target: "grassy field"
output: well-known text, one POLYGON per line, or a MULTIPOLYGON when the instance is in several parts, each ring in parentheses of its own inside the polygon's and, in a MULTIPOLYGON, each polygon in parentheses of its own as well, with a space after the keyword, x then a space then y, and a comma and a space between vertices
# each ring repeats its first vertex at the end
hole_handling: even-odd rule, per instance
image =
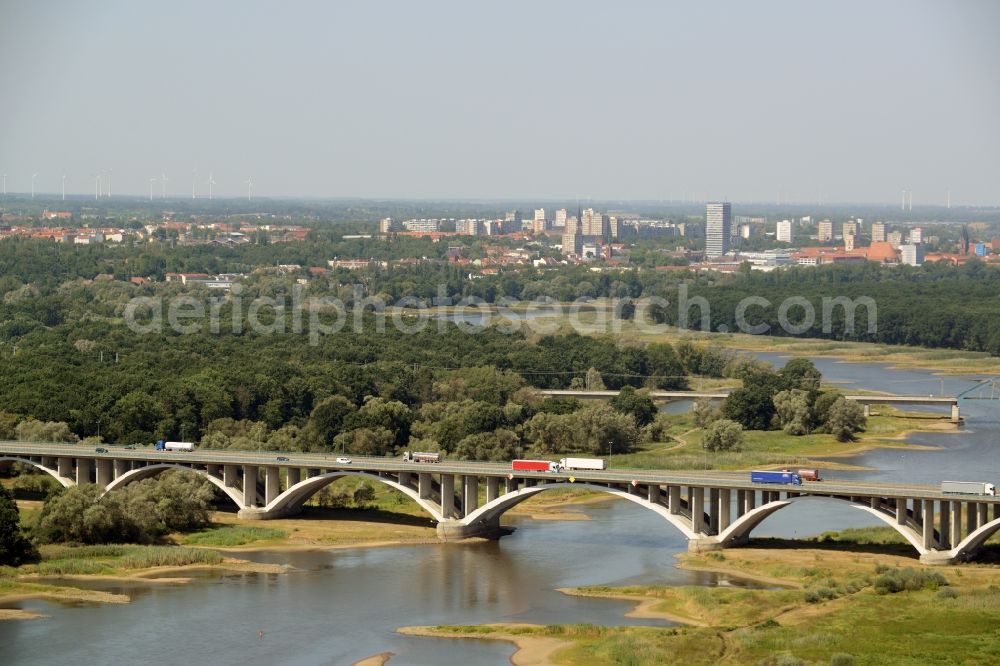
POLYGON ((693 469, 733 470, 780 466, 817 466, 815 459, 850 455, 864 448, 886 446, 912 448, 901 440, 906 432, 919 430, 948 432, 956 430, 956 426, 941 416, 917 412, 909 413, 886 407, 879 407, 875 415, 868 419, 867 429, 854 442, 839 442, 831 435, 818 433, 801 436, 790 436, 781 431, 752 431, 745 433, 745 444, 740 452, 706 452, 701 446, 701 430, 695 427, 690 413, 674 417, 669 433, 674 441, 644 445, 634 453, 611 456, 612 468, 652 468, 678 470, 693 469))
POLYGON ((650 627, 536 626, 442 627, 424 628, 423 634, 519 638, 518 645, 529 645, 525 637, 561 641, 550 661, 559 664, 651 664, 674 663, 711 664, 993 664, 1000 647, 1000 565, 968 564, 951 567, 924 567, 910 554, 899 554, 894 545, 883 546, 885 531, 877 528, 833 534, 813 543, 776 543, 712 553, 680 555, 683 567, 724 572, 766 582, 760 589, 636 586, 615 589, 602 587, 573 590, 575 594, 622 598, 634 601, 650 614, 688 621, 689 626, 664 628, 650 627))

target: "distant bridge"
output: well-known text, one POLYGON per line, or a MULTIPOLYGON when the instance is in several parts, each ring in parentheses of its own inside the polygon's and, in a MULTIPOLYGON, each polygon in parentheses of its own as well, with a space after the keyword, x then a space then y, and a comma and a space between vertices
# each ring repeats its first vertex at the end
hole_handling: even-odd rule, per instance
POLYGON ((403 462, 400 458, 354 457, 350 464, 338 464, 323 454, 242 452, 203 449, 185 453, 109 447, 107 454, 79 445, 0 441, 0 464, 21 463, 31 465, 56 478, 63 485, 96 484, 108 491, 176 468, 204 476, 240 508, 241 518, 270 519, 297 514, 307 500, 324 487, 341 478, 352 476, 384 484, 412 498, 437 524, 438 536, 444 540, 502 536, 501 515, 539 492, 561 488, 578 488, 607 493, 651 510, 687 538, 690 550, 710 550, 745 543, 753 529, 778 510, 799 502, 836 500, 875 516, 900 533, 920 555, 922 562, 945 564, 971 558, 1000 527, 1000 497, 945 494, 937 487, 925 485, 852 482, 835 480, 792 486, 750 483, 747 472, 679 472, 652 470, 576 470, 553 473, 511 471, 509 463, 450 461, 435 464, 403 462))
MULTIPOLYGON (((951 420, 957 423, 960 419, 959 398, 954 396, 914 396, 896 395, 859 394, 843 396, 847 399, 863 405, 866 417, 870 415, 870 406, 879 404, 909 406, 916 405, 947 406, 951 407, 951 420)), ((664 402, 683 400, 723 400, 730 395, 728 391, 707 392, 699 391, 670 391, 652 390, 647 393, 653 401, 664 402)), ((607 400, 619 395, 619 390, 549 390, 540 390, 543 395, 568 398, 607 400)))

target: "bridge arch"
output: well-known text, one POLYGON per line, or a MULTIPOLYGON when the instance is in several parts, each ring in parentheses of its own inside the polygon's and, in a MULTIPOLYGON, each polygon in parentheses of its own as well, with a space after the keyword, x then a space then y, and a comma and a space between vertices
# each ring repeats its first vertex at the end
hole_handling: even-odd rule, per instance
POLYGON ((660 504, 651 503, 643 497, 631 494, 624 490, 605 486, 581 483, 557 482, 528 487, 504 494, 479 508, 465 517, 461 522, 466 525, 473 525, 477 523, 487 524, 499 520, 501 515, 526 500, 541 492, 561 488, 581 489, 607 493, 632 502, 652 511, 664 519, 689 539, 696 539, 702 536, 696 533, 686 524, 682 515, 670 513, 668 508, 660 504))
POLYGON ((864 511, 876 517, 891 527, 907 540, 917 551, 921 556, 929 552, 923 545, 922 536, 907 525, 899 525, 895 515, 853 501, 849 499, 835 496, 821 496, 805 495, 767 503, 748 512, 735 521, 725 530, 718 535, 718 543, 723 546, 749 538, 750 533, 765 520, 778 511, 799 502, 812 502, 830 500, 846 503, 853 508, 864 511))
POLYGON ((68 487, 76 485, 75 480, 65 478, 59 475, 57 470, 42 465, 27 458, 23 458, 14 456, 0 456, 0 463, 5 462, 16 462, 26 464, 34 467, 48 474, 54 478, 64 487, 68 487))
POLYGON ((356 477, 381 483, 404 494, 413 500, 420 506, 435 520, 441 523, 444 519, 439 508, 432 502, 420 497, 418 491, 390 479, 366 472, 344 471, 338 471, 305 479, 290 487, 280 494, 260 511, 263 516, 274 517, 293 514, 298 512, 306 501, 323 488, 337 480, 347 477, 356 477))
POLYGON ((131 470, 123 474, 107 485, 102 495, 131 483, 156 476, 168 470, 177 469, 199 475, 206 479, 226 494, 240 509, 244 502, 244 494, 236 488, 226 486, 222 480, 210 475, 205 471, 174 463, 157 463, 131 470))
POLYGON ((996 533, 1000 531, 1000 518, 999 518, 985 524, 971 533, 963 540, 958 545, 953 548, 952 553, 955 558, 960 558, 974 554, 980 547, 996 533))

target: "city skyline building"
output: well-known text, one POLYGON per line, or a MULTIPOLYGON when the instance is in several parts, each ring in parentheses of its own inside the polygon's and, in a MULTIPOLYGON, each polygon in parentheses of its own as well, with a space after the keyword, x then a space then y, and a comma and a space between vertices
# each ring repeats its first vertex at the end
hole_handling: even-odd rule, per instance
POLYGON ((876 222, 872 224, 871 235, 872 242, 886 242, 886 233, 887 229, 885 223, 881 222, 876 222))
POLYGON ((779 242, 792 243, 793 239, 792 220, 786 220, 777 221, 776 232, 776 240, 779 242))
POLYGON ((706 204, 706 255, 712 257, 724 256, 729 250, 732 232, 732 219, 731 204, 727 202, 714 202, 706 204))
POLYGON ((833 222, 828 219, 819 222, 817 227, 818 233, 817 238, 820 243, 833 241, 833 222))

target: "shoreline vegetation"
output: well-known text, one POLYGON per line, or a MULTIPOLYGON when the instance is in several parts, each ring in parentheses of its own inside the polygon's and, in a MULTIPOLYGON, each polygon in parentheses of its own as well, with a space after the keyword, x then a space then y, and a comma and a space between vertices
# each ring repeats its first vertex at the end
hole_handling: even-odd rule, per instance
MULTIPOLYGON (((0 605, 5 606, 32 599, 71 603, 128 603, 132 599, 127 595, 73 586, 73 581, 138 581, 150 585, 186 584, 195 579, 189 574, 217 572, 223 575, 264 574, 278 574, 290 570, 287 566, 257 563, 222 555, 214 552, 171 546, 110 545, 106 546, 44 546, 40 563, 17 567, 0 567, 0 605)), ((0 608, 0 619, 38 619, 45 615, 14 608, 0 608)))
MULTIPOLYGON (((647 325, 654 330, 644 332, 631 320, 614 320, 610 317, 615 305, 607 299, 597 298, 584 305, 568 303, 539 304, 524 302, 504 306, 503 310, 519 317, 534 313, 531 320, 557 333, 565 333, 571 330, 592 335, 613 334, 624 341, 665 342, 673 344, 685 340, 747 352, 774 352, 796 356, 837 358, 847 362, 886 363, 892 368, 923 369, 942 375, 1000 375, 1000 358, 985 352, 881 343, 789 336, 758 335, 735 332, 707 332, 696 329, 682 329, 665 324, 647 325), (576 308, 572 317, 565 311, 571 306, 576 308)), ((502 317, 503 313, 496 304, 483 303, 471 306, 435 306, 426 310, 394 306, 386 308, 386 315, 418 316, 427 313, 431 318, 456 315, 472 317, 486 315, 492 319, 502 317)))
POLYGON ((541 317, 537 318, 551 325, 557 333, 571 330, 597 336, 613 333, 622 342, 666 342, 672 344, 685 340, 746 352, 772 352, 792 356, 836 358, 846 362, 871 363, 883 363, 892 368, 909 369, 923 369, 939 375, 1000 375, 1000 358, 985 352, 877 343, 788 336, 775 336, 728 332, 706 332, 658 324, 654 332, 644 332, 632 321, 615 321, 615 330, 610 330, 607 312, 610 305, 595 303, 582 311, 573 323, 566 314, 541 317))
MULTIPOLYGON (((516 664, 585 664, 734 663, 789 664, 920 663, 938 661, 943 654, 960 654, 970 663, 986 663, 1000 648, 1000 636, 993 630, 1000 619, 1000 568, 995 564, 961 564, 944 570, 921 565, 891 529, 878 527, 847 530, 795 542, 777 539, 752 540, 750 546, 718 552, 677 554, 678 568, 718 573, 750 583, 746 586, 672 586, 640 585, 617 588, 596 586, 558 590, 564 594, 629 601, 635 605, 625 616, 672 623, 677 626, 641 625, 622 626, 506 624, 402 627, 399 633, 439 638, 472 638, 510 641, 517 649, 511 661, 516 664), (913 627, 921 627, 920 641, 914 641, 913 627), (942 613, 947 613, 947 626, 939 629, 942 613), (875 622, 876 618, 900 618, 895 622, 875 622), (893 654, 895 661, 885 662, 885 654, 893 654)), ((997 561, 1000 547, 994 547, 989 560, 997 561)))

